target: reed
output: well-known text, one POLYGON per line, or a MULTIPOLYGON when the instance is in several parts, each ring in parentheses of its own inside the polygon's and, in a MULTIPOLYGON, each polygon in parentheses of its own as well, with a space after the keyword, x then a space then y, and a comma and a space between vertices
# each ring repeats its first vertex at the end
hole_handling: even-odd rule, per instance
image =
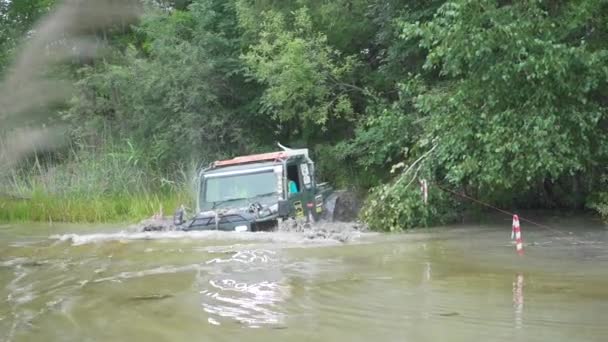
POLYGON ((108 146, 101 151, 89 152, 70 150, 68 156, 59 161, 53 161, 51 156, 33 156, 17 168, 2 171, 0 178, 0 221, 9 222, 41 221, 52 222, 88 222, 92 223, 115 222, 132 222, 157 214, 162 207, 165 215, 170 215, 179 204, 191 205, 193 197, 193 172, 187 172, 182 168, 168 176, 162 176, 141 163, 132 147, 124 147, 108 146))
POLYGON ((0 221, 7 222, 29 222, 34 221, 57 222, 85 222, 92 223, 115 222, 133 222, 151 216, 159 211, 159 208, 164 208, 166 213, 181 204, 189 202, 188 196, 178 193, 164 193, 136 195, 125 195, 88 197, 82 198, 75 196, 58 196, 42 193, 37 193, 32 198, 24 199, 0 199, 0 221))

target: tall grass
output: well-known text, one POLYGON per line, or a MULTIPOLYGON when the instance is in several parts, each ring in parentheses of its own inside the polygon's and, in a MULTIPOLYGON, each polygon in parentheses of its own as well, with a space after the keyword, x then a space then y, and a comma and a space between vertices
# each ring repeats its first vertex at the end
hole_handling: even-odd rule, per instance
POLYGON ((159 212, 159 208, 164 208, 166 213, 182 203, 188 203, 190 199, 179 193, 132 195, 128 196, 114 196, 110 197, 104 196, 77 198, 77 196, 57 196, 52 194, 36 193, 31 199, 0 199, 0 221, 9 222, 43 221, 52 222, 132 222, 152 215, 159 212))
POLYGON ((103 148, 95 151, 72 148, 57 161, 57 157, 34 156, 17 168, 2 171, 0 175, 0 221, 8 222, 25 221, 79 222, 129 222, 152 216, 163 209, 165 215, 171 213, 179 204, 191 205, 194 191, 192 172, 187 172, 182 168, 168 176, 162 176, 146 167, 134 147, 127 143, 120 146, 108 144, 103 148))

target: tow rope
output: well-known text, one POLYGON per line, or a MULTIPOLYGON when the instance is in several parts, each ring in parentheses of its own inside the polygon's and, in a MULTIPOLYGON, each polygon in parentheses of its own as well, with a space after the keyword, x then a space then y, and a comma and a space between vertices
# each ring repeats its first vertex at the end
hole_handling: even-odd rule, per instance
MULTIPOLYGON (((463 193, 460 193, 442 186, 435 182, 431 183, 436 186, 438 189, 456 196, 461 197, 481 205, 512 217, 513 218, 511 239, 515 239, 516 250, 519 255, 523 255, 523 241, 520 224, 520 220, 564 236, 569 236, 569 234, 540 223, 527 219, 516 214, 499 208, 490 204, 474 198, 463 193)), ((427 204, 428 198, 428 190, 427 181, 423 179, 420 180, 422 195, 422 199, 425 204, 427 204)), ((581 243, 581 242, 575 239, 576 243, 581 243)))

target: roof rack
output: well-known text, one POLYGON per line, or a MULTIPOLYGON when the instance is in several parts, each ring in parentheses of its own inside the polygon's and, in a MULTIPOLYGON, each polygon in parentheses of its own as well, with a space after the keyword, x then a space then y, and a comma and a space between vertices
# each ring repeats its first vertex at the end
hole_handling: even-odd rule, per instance
POLYGON ((290 149, 283 146, 279 144, 280 147, 284 149, 283 151, 274 152, 259 154, 243 156, 236 157, 231 159, 215 161, 212 165, 213 168, 220 167, 245 164, 266 161, 279 161, 288 159, 292 157, 303 156, 307 161, 311 162, 309 156, 309 149, 290 149))
POLYGON ((218 167, 235 165, 251 163, 265 161, 276 161, 286 159, 289 157, 285 152, 272 152, 270 153, 258 154, 254 155, 242 156, 236 157, 232 159, 216 161, 213 163, 213 167, 218 167))

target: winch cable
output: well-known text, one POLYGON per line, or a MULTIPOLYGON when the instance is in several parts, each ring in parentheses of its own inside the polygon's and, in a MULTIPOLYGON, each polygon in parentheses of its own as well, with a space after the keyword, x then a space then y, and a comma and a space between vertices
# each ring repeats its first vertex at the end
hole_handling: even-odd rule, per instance
MULTIPOLYGON (((432 181, 428 183, 435 185, 441 190, 448 193, 464 198, 481 205, 512 217, 516 214, 497 207, 485 202, 472 197, 463 193, 460 193, 442 186, 438 183, 432 181)), ((533 225, 561 235, 572 238, 571 234, 559 230, 523 217, 519 216, 519 220, 529 223, 533 225)), ((415 161, 403 172, 406 174, 412 170, 415 165, 422 161, 436 149, 438 145, 436 143, 432 148, 415 161)), ((418 172, 422 166, 421 164, 417 169, 415 174, 410 183, 405 187, 408 187, 417 177, 418 172)), ((429 196, 424 193, 428 191, 428 186, 427 189, 423 189, 423 197, 429 196)), ((574 239, 575 243, 582 243, 580 240, 574 239)), ((419 182, 427 182, 423 179, 419 179, 419 182)), ((424 198, 425 203, 426 205, 426 198, 424 198)), ((401 180, 400 178, 397 182, 401 180)))
MULTIPOLYGON (((434 185, 441 190, 448 193, 464 198, 481 205, 492 209, 504 214, 511 216, 516 215, 516 214, 506 210, 497 207, 485 202, 472 197, 463 193, 460 193, 442 186, 436 182, 430 182, 434 185)), ((541 228, 572 238, 569 234, 559 230, 523 217, 519 216, 519 219, 526 222, 541 228)), ((578 244, 582 243, 580 240, 574 239, 578 244)))

